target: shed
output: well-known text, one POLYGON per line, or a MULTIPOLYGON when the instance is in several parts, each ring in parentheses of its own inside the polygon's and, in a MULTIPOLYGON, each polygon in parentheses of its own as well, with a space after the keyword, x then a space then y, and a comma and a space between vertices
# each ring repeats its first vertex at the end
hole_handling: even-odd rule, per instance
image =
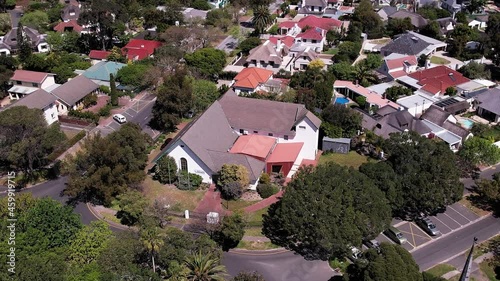
POLYGON ((350 150, 351 139, 347 138, 332 138, 324 137, 322 143, 323 152, 324 151, 331 151, 331 152, 347 154, 350 150))

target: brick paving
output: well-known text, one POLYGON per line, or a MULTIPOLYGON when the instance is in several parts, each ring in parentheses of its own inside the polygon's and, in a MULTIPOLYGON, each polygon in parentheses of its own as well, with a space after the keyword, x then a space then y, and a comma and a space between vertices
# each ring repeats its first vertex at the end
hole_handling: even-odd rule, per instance
POLYGON ((215 190, 215 186, 213 183, 208 190, 206 192, 203 198, 193 212, 202 213, 217 212, 222 215, 226 213, 225 212, 222 207, 221 202, 222 204, 220 193, 215 190))

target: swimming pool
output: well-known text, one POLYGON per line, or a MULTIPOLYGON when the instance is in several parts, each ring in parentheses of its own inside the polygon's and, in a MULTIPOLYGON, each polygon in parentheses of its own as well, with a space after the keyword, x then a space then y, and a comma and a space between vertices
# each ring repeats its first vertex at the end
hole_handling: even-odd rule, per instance
POLYGON ((349 100, 347 98, 341 97, 339 97, 335 99, 335 103, 338 104, 345 104, 349 103, 349 100))
POLYGON ((471 129, 475 122, 472 122, 474 121, 467 119, 465 119, 461 121, 462 125, 467 129, 471 129))

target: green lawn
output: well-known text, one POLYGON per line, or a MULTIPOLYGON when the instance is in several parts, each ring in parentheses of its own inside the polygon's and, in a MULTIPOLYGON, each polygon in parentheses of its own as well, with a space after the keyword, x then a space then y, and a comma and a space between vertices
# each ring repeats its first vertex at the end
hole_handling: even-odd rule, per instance
POLYGON ((336 55, 338 52, 338 48, 331 48, 328 50, 323 52, 323 54, 336 55))
POLYGON ((456 268, 448 264, 439 264, 426 271, 427 272, 435 276, 439 277, 443 275, 456 269, 456 268))
POLYGON ((225 201, 227 200, 222 200, 222 204, 224 208, 231 211, 235 211, 243 209, 258 202, 260 201, 251 201, 237 200, 233 200, 225 201))
POLYGON ((248 236, 265 236, 262 233, 262 228, 260 227, 248 227, 250 228, 245 228, 245 235, 248 236))
POLYGON ((371 161, 375 161, 367 156, 363 156, 354 151, 350 151, 348 154, 332 153, 325 154, 321 155, 319 160, 319 164, 324 164, 330 162, 334 162, 340 165, 349 167, 351 166, 357 169, 362 164, 371 161))
POLYGON ((430 58, 430 62, 434 64, 439 64, 443 65, 448 64, 451 62, 443 58, 435 56, 434 56, 430 58))
POLYGON ((488 261, 484 261, 479 265, 482 272, 487 276, 490 281, 498 281, 500 280, 495 277, 497 277, 493 267, 490 265, 488 261))

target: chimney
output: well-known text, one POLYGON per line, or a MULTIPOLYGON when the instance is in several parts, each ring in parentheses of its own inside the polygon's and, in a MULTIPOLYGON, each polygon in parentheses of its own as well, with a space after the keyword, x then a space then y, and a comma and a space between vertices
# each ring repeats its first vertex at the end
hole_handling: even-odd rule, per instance
POLYGON ((146 46, 142 45, 141 44, 141 48, 144 48, 146 46))

